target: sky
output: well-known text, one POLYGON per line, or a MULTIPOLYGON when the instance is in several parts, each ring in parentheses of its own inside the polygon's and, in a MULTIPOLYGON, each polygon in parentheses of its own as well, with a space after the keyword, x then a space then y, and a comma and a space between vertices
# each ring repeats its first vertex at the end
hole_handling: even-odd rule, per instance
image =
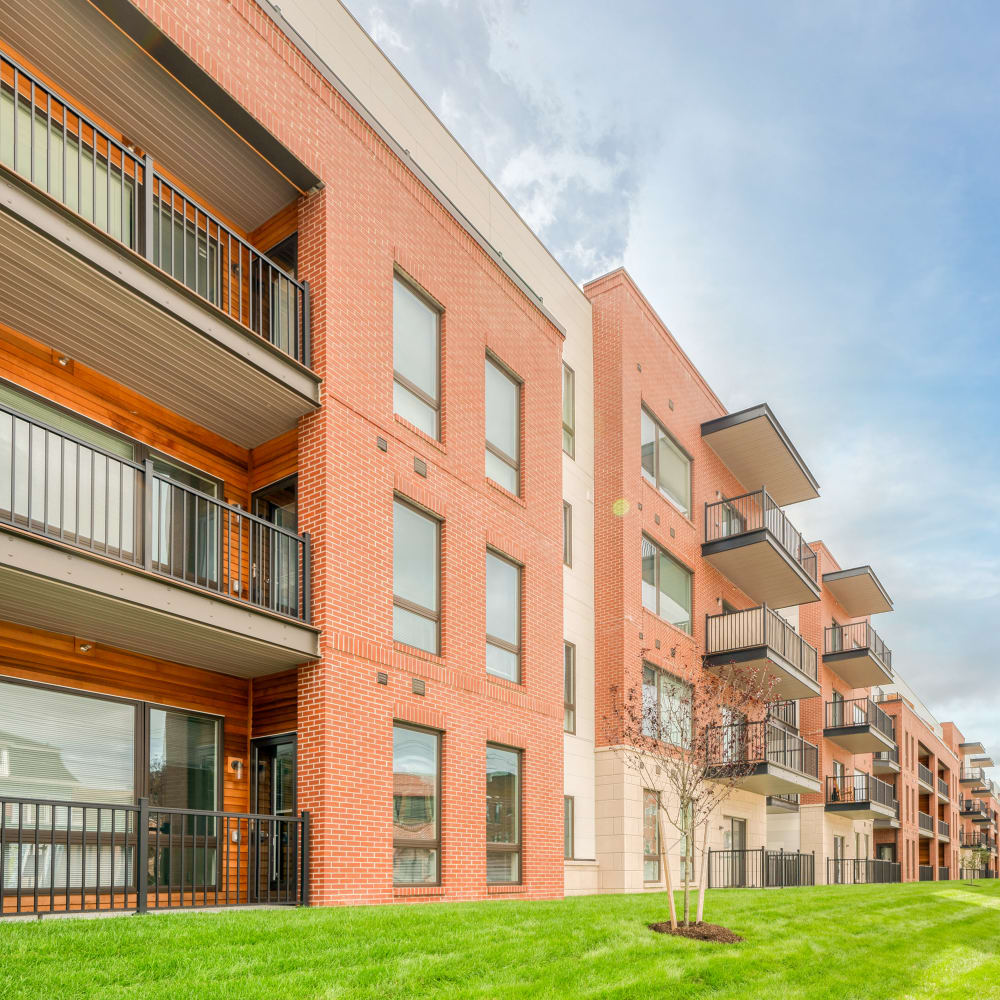
POLYGON ((624 264, 730 411, 767 401, 821 485, 821 498, 788 509, 792 522, 810 539, 823 538, 843 567, 870 563, 895 602, 895 610, 874 620, 899 672, 933 712, 1000 756, 1000 458, 1000 199, 1000 18, 994 5, 903 2, 656 2, 568 0, 346 0, 351 11, 577 282, 624 264))

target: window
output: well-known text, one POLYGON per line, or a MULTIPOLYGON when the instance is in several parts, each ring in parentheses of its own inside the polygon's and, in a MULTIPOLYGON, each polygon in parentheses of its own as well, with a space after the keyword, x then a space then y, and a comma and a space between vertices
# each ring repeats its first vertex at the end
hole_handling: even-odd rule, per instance
POLYGON ((692 686, 661 670, 647 664, 643 668, 643 687, 642 694, 643 720, 642 724, 644 735, 684 748, 690 747, 693 727, 691 708, 692 686))
POLYGON ((573 796, 564 796, 564 859, 572 859, 574 856, 574 811, 575 805, 573 796))
POLYGON ((520 630, 521 570, 516 564, 491 551, 486 553, 486 668, 488 673, 516 682, 520 682, 520 630))
POLYGON ((642 605, 671 624, 690 634, 691 630, 691 611, 692 573, 644 535, 642 541, 642 605))
POLYGON ((659 811, 660 797, 658 792, 643 789, 643 845, 644 851, 643 876, 644 882, 658 882, 660 878, 660 856, 661 852, 659 811))
POLYGON ((571 458, 575 457, 575 372, 569 366, 563 363, 562 402, 563 450, 571 458))
POLYGON ((519 751, 487 744, 486 757, 486 784, 487 882, 492 884, 505 883, 518 883, 521 879, 521 815, 520 790, 521 755, 519 751))
POLYGON ((393 283, 394 412, 414 425, 434 439, 440 438, 440 313, 414 292, 408 284, 396 276, 393 283))
POLYGON ((575 699, 576 689, 576 647, 573 643, 564 642, 564 732, 575 733, 576 711, 575 699))
POLYGON ((572 507, 569 503, 564 501, 563 506, 563 561, 566 566, 572 567, 572 542, 573 528, 572 507))
POLYGON ((393 727, 393 884, 437 884, 440 880, 440 733, 397 723, 393 727))
POLYGON ((440 526, 438 521, 397 498, 393 508, 393 636, 396 641, 436 654, 440 652, 440 526))
POLYGON ((690 516, 691 506, 691 459, 644 406, 641 412, 641 461, 643 473, 650 482, 657 486, 674 505, 686 516, 690 516))
POLYGON ((488 356, 485 363, 486 452, 486 475, 513 494, 520 494, 520 407, 521 385, 509 372, 488 356))

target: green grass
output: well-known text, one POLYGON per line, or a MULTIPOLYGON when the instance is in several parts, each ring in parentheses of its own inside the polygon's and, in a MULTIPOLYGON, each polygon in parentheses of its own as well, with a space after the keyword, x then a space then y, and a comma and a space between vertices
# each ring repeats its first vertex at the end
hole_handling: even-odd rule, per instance
POLYGON ((1000 997, 1000 881, 709 892, 705 917, 747 937, 742 945, 716 945, 653 934, 645 925, 668 917, 664 895, 586 897, 548 902, 502 902, 360 908, 172 914, 97 920, 0 923, 0 998, 18 998, 120 998, 224 1000, 319 998, 442 998, 470 1000, 489 998, 731 998, 770 1000, 881 998, 897 1000, 983 1000, 1000 997))

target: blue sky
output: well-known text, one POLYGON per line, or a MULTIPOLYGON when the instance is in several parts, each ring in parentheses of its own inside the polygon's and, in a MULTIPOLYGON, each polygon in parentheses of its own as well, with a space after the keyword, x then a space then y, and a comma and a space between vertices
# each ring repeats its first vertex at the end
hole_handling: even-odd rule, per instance
POLYGON ((897 610, 875 620, 900 672, 941 721, 952 718, 1000 755, 1000 460, 1000 252, 1000 60, 1000 18, 994 5, 909 3, 591 3, 575 0, 347 0, 352 12, 579 282, 624 263, 729 409, 769 401, 821 484, 821 498, 789 510, 806 537, 824 539, 844 566, 871 563, 894 599, 897 610))

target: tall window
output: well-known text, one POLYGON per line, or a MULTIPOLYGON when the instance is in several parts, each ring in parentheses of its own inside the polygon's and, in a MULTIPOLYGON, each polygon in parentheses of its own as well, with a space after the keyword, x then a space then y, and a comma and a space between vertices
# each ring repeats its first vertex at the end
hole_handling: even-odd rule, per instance
POLYGON ((572 458, 575 457, 575 372, 569 366, 563 363, 562 403, 563 451, 572 458))
POLYGON ((518 883, 521 878, 521 821, 520 808, 521 756, 520 751, 487 744, 486 757, 486 783, 487 883, 518 883))
POLYGON ((440 526, 438 521, 397 498, 394 502, 393 541, 393 570, 394 584, 393 635, 395 640, 435 654, 440 652, 440 526))
POLYGON ((658 792, 643 789, 643 846, 644 850, 643 877, 645 882, 656 882, 660 880, 660 856, 661 852, 660 835, 659 810, 660 799, 658 792))
POLYGON ((573 523, 572 506, 564 500, 563 505, 563 561, 566 566, 572 566, 573 539, 573 523))
POLYGON ((642 725, 644 735, 687 749, 691 745, 693 725, 691 702, 692 686, 665 672, 647 664, 643 668, 643 687, 642 694, 643 716, 642 725))
POLYGON ((691 630, 691 611, 692 575, 690 571, 644 535, 642 541, 642 605, 668 622, 690 634, 691 630))
POLYGON ((393 884, 437 884, 440 879, 440 733, 396 722, 393 728, 393 884))
POLYGON ((564 732, 575 733, 576 713, 576 647, 573 643, 564 642, 564 732))
POLYGON ((518 494, 520 490, 520 424, 521 386, 518 380, 496 361, 487 356, 485 364, 486 447, 485 460, 486 475, 511 493, 518 494))
POLYGON ((691 459, 644 406, 641 412, 641 461, 643 473, 648 480, 659 488, 673 504, 688 517, 691 511, 691 459))
POLYGON ((574 833, 575 819, 574 814, 575 806, 574 797, 570 796, 564 796, 564 859, 572 859, 574 856, 574 833))
POLYGON ((486 553, 486 668, 488 673, 513 681, 520 681, 520 630, 521 570, 516 564, 491 551, 486 553))
POLYGON ((435 439, 440 438, 440 314, 397 276, 393 286, 394 378, 394 412, 404 418, 435 439))

